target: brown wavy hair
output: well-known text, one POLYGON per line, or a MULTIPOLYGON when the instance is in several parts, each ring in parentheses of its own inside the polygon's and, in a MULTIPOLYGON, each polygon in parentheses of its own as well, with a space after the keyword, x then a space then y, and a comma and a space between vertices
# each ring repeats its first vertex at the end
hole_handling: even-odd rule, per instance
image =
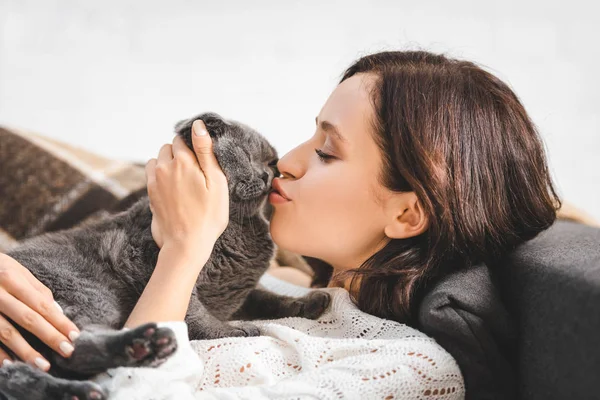
POLYGON ((350 274, 352 292, 359 308, 371 314, 408 323, 414 322, 418 297, 430 282, 456 269, 467 268, 482 262, 491 267, 507 252, 548 228, 554 223, 561 201, 554 188, 548 167, 543 143, 535 127, 515 93, 502 81, 474 63, 422 51, 393 51, 374 54, 360 58, 346 70, 340 83, 358 73, 371 73, 377 78, 371 94, 376 116, 372 122, 374 138, 382 154, 383 166, 378 178, 382 185, 395 192, 415 192, 429 221, 429 227, 423 234, 407 239, 394 239, 356 269, 342 272, 342 279, 350 274))

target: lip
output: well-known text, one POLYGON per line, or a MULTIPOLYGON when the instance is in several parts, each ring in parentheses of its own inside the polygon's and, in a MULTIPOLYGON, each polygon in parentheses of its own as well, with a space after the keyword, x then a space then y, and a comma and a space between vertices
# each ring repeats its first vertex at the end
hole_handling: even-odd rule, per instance
POLYGON ((276 192, 281 196, 287 200, 291 200, 287 194, 284 190, 281 185, 281 179, 279 178, 274 178, 272 182, 272 191, 276 192))

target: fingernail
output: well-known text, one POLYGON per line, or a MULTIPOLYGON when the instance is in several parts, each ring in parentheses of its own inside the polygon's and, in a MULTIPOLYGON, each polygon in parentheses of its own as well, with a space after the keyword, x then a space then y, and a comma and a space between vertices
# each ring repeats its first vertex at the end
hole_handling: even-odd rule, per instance
POLYGON ((40 357, 37 357, 34 361, 36 365, 37 366, 41 369, 43 370, 47 370, 50 366, 49 362, 46 360, 40 357))
POLYGON ((80 333, 76 331, 70 331, 68 335, 69 339, 73 342, 80 336, 80 333))
POLYGON ((57 307, 60 312, 64 314, 64 312, 61 306, 55 301, 54 302, 55 306, 57 307))
POLYGON ((204 129, 204 124, 200 121, 202 120, 196 120, 193 124, 193 129, 196 136, 202 136, 207 135, 207 132, 205 128, 204 129))
POLYGON ((70 356, 74 350, 74 348, 71 344, 66 341, 62 341, 59 345, 60 350, 61 350, 66 357, 70 356))
POLYGON ((3 366, 7 366, 13 364, 13 362, 12 361, 8 359, 4 359, 2 363, 3 366))

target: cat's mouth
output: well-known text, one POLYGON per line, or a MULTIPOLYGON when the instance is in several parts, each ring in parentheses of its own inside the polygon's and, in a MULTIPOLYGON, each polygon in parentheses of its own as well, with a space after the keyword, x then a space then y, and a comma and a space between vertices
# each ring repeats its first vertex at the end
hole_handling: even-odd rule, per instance
POLYGON ((260 185, 255 183, 241 183, 236 186, 234 193, 235 195, 235 199, 241 202, 252 202, 264 200, 268 195, 271 191, 271 189, 260 185))

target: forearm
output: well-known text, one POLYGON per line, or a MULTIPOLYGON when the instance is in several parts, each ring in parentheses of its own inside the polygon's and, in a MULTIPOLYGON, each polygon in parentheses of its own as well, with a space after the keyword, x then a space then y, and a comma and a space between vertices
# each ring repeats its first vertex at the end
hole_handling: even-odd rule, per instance
POLYGON ((124 327, 133 327, 148 322, 177 321, 184 320, 189 303, 191 294, 197 279, 198 275, 211 254, 212 246, 206 246, 189 251, 180 247, 168 246, 163 246, 159 254, 157 264, 153 273, 142 294, 127 321, 124 327))

